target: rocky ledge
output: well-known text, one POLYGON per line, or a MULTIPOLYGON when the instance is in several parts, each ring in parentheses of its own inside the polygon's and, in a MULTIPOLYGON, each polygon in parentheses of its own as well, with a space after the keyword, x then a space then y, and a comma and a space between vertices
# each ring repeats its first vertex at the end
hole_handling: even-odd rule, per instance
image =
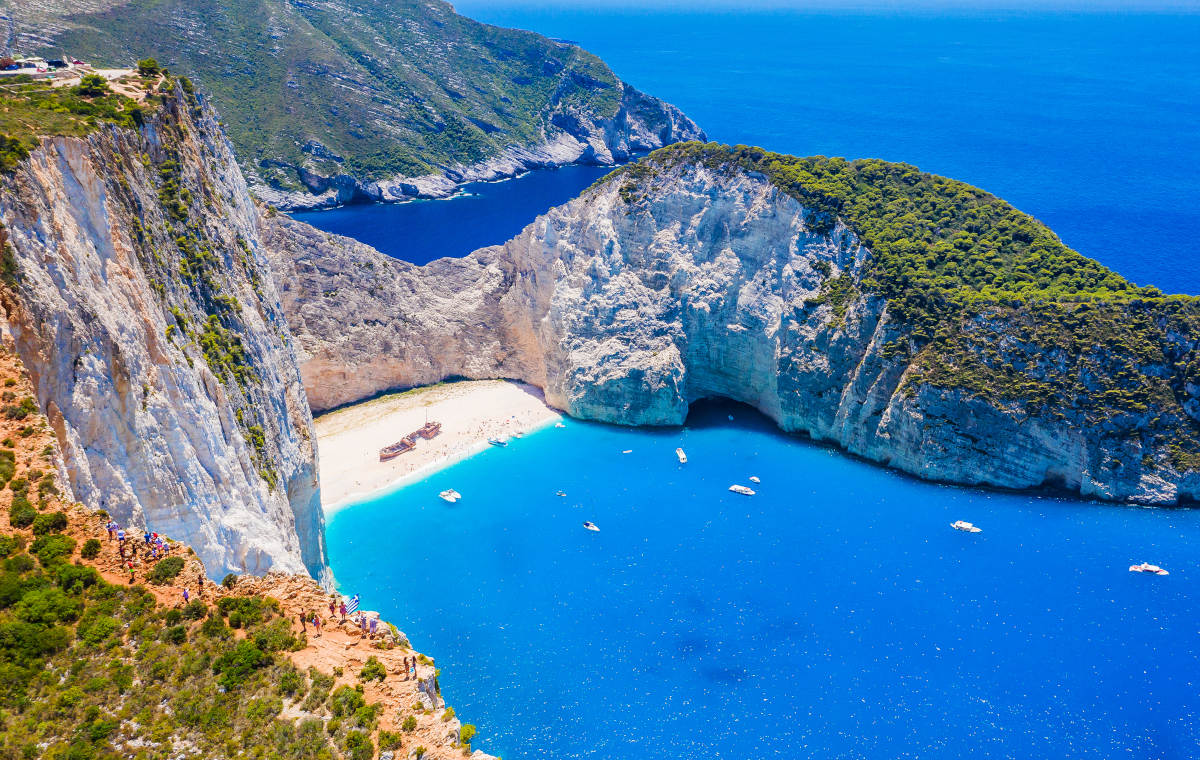
POLYGON ((267 219, 262 233, 300 355, 302 377, 314 410, 328 409, 387 389, 425 384, 453 376, 515 378, 543 387, 549 403, 579 417, 626 424, 680 425, 694 400, 721 396, 754 406, 781 426, 926 479, 1006 488, 1061 487, 1096 498, 1162 504, 1193 500, 1200 494, 1200 381, 1196 376, 1200 316, 1195 301, 1136 286, 1063 246, 1046 227, 985 192, 899 164, 783 157, 745 149, 692 145, 666 149, 605 179, 579 198, 542 216, 506 244, 418 268, 279 216, 267 219))

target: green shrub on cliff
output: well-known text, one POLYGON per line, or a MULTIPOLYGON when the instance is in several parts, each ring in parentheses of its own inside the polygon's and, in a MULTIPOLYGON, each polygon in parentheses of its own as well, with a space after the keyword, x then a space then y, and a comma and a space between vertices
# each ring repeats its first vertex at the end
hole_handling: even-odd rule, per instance
POLYGON ((184 561, 182 557, 176 556, 168 556, 158 561, 148 573, 147 578, 150 582, 159 585, 164 585, 174 580, 184 568, 184 561))

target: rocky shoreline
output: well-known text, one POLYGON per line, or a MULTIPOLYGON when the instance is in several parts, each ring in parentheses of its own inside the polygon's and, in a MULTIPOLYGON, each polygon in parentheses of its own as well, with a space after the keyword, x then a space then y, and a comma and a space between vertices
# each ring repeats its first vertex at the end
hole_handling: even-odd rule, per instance
MULTIPOLYGON (((474 164, 439 167, 440 171, 420 176, 399 175, 379 180, 367 180, 348 173, 326 175, 301 166, 292 167, 308 190, 302 191, 287 190, 266 184, 251 168, 246 171, 252 193, 260 201, 281 210, 292 211, 315 210, 359 202, 397 203, 418 199, 438 199, 452 197, 466 184, 512 178, 528 171, 574 165, 614 166, 674 142, 705 139, 703 131, 676 107, 622 83, 621 107, 613 118, 599 121, 577 119, 551 126, 540 143, 526 146, 512 144, 497 155, 474 164)), ((318 144, 310 143, 306 151, 324 157, 323 165, 339 161, 318 144)))

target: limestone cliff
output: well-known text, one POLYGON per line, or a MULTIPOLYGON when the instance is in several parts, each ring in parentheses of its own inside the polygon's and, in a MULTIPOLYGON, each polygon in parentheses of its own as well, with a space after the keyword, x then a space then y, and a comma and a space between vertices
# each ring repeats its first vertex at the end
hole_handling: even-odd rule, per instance
POLYGON ((58 436, 74 498, 94 509, 103 508, 125 524, 143 525, 193 545, 214 577, 237 571, 323 572, 326 567, 312 425, 287 327, 257 233, 257 215, 238 167, 211 111, 178 86, 137 130, 104 125, 82 138, 48 138, 13 172, 0 176, 0 218, 11 246, 5 250, 4 329, 31 375, 38 400, 58 436))
MULTIPOLYGON (((956 233, 947 248, 931 239, 931 262, 905 271, 907 290, 888 279, 894 262, 865 246, 862 230, 889 241, 850 201, 831 203, 846 177, 805 175, 808 185, 787 187, 765 173, 716 156, 674 161, 656 155, 544 215, 507 244, 418 268, 281 217, 268 220, 264 236, 291 327, 301 347, 301 372, 314 410, 352 402, 388 388, 418 385, 453 376, 518 378, 544 388, 548 402, 578 417, 630 424, 679 425, 696 399, 721 396, 753 405, 788 431, 800 432, 926 479, 1014 488, 1059 485, 1098 498, 1168 504, 1200 496, 1195 454, 1200 387, 1194 376, 1199 321, 1191 299, 1161 299, 1064 248, 1045 228, 985 193, 899 165, 864 164, 854 170, 871 198, 924 183, 932 196, 913 206, 901 244, 921 239, 918 215, 942 196, 967 208, 966 222, 998 262, 1008 247, 1059 256, 1053 261, 1088 292, 1064 303, 1016 299, 1002 278, 1029 268, 1034 284, 1057 281, 1019 256, 986 276, 990 285, 932 292, 928 314, 910 303, 927 292, 924 267, 942 266, 975 243, 956 233), (1102 286, 1121 300, 1097 299, 1102 286)), ((941 235, 953 220, 947 212, 929 224, 941 235)), ((951 274, 929 278, 940 288, 951 274)))

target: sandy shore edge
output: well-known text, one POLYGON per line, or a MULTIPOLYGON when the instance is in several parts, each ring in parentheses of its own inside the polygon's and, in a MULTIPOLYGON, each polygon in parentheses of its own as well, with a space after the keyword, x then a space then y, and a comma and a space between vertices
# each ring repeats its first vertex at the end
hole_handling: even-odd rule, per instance
POLYGON ((499 380, 448 382, 388 395, 330 412, 315 418, 318 448, 322 507, 327 517, 355 503, 382 496, 488 448, 487 438, 503 438, 530 432, 560 421, 563 415, 546 405, 540 389, 521 383, 499 380), (386 462, 379 462, 379 450, 420 427, 427 420, 441 422, 443 432, 431 441, 419 440, 415 449, 386 462))

